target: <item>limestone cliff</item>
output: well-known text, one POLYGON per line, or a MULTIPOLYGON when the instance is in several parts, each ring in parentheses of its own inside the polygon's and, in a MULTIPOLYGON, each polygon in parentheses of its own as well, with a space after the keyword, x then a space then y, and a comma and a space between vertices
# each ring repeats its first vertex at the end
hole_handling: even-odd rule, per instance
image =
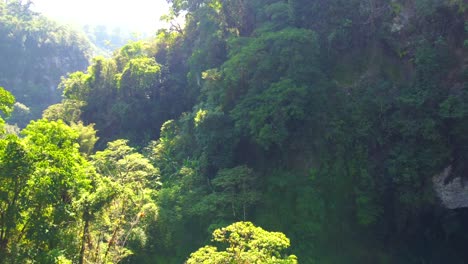
POLYGON ((451 179, 452 175, 452 166, 448 166, 443 172, 433 177, 434 188, 443 205, 447 208, 451 209, 464 208, 468 208, 468 183, 465 183, 462 178, 458 177, 451 179))

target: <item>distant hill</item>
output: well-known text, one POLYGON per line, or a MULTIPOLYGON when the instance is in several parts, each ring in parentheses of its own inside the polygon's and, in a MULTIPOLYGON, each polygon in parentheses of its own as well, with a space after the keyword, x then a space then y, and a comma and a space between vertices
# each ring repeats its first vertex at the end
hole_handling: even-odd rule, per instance
POLYGON ((117 27, 109 27, 105 25, 85 25, 82 29, 84 33, 89 40, 94 46, 95 51, 95 55, 101 55, 107 57, 111 57, 113 52, 117 49, 121 48, 126 44, 131 41, 137 41, 141 39, 146 39, 150 37, 148 33, 134 32, 127 28, 117 27))
POLYGON ((87 69, 92 52, 91 44, 84 34, 65 26, 52 21, 38 13, 31 11, 29 2, 15 1, 0 2, 0 58, 2 58, 0 65, 0 85, 11 91, 16 98, 17 102, 13 115, 8 122, 23 127, 32 119, 36 119, 40 117, 43 110, 48 106, 61 101, 61 91, 56 90, 61 78, 70 72, 87 69))

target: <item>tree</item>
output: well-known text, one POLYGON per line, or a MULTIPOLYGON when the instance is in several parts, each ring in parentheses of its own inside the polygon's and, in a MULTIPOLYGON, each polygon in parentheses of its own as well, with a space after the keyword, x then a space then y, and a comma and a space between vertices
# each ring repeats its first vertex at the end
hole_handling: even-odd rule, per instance
POLYGON ((5 224, 3 242, 3 251, 8 254, 6 260, 14 259, 20 262, 34 261, 43 262, 51 262, 58 257, 73 259, 78 251, 78 241, 75 236, 80 224, 77 217, 80 210, 77 206, 77 202, 90 188, 89 176, 92 172, 88 162, 81 156, 77 142, 78 133, 61 121, 38 120, 28 125, 22 132, 24 139, 20 140, 13 136, 7 137, 3 142, 1 166, 2 182, 2 214, 4 214, 5 224))
POLYGON ((208 264, 221 264, 225 263, 248 264, 252 263, 289 264, 298 264, 297 259, 295 255, 285 255, 281 252, 290 246, 290 241, 283 233, 277 232, 269 232, 259 227, 254 226, 251 222, 237 222, 227 227, 215 230, 213 233, 213 241, 226 246, 225 251, 219 251, 217 247, 213 246, 206 246, 191 254, 186 264, 197 264, 201 263, 208 264))
POLYGON ((82 109, 86 103, 82 101, 70 99, 64 99, 61 103, 52 105, 47 108, 43 113, 42 117, 47 120, 54 121, 62 120, 68 124, 74 123, 78 123, 80 120, 82 109))
POLYGON ((106 263, 110 262, 116 263, 133 254, 133 251, 143 248, 146 242, 146 229, 149 223, 153 222, 157 215, 157 208, 154 202, 155 191, 159 186, 159 171, 152 166, 146 158, 127 145, 127 140, 118 140, 108 143, 108 148, 95 154, 92 158, 97 171, 101 175, 94 180, 95 191, 83 201, 84 212, 83 219, 85 224, 82 239, 80 262, 106 263))
POLYGON ((4 114, 3 118, 1 116, 0 119, 0 130, 3 134, 4 125, 5 123, 4 118, 9 116, 13 110, 14 108, 15 99, 13 95, 2 87, 0 87, 0 111, 4 114))
POLYGON ((63 95, 66 99, 73 100, 82 101, 86 100, 89 95, 90 91, 89 83, 90 79, 90 75, 82 72, 78 71, 68 75, 67 78, 62 78, 61 82, 58 87, 63 90, 63 95))
POLYGON ((143 99, 147 99, 152 97, 153 95, 151 92, 160 79, 159 77, 160 73, 160 67, 153 58, 141 57, 143 58, 139 58, 131 59, 126 65, 119 80, 119 87, 120 91, 124 97, 135 97, 137 96, 143 99))
POLYGON ((84 125, 83 122, 79 121, 78 123, 71 123, 70 125, 73 129, 79 133, 78 142, 78 143, 80 147, 80 152, 86 155, 90 155, 91 154, 93 150, 95 145, 99 138, 96 136, 96 132, 97 132, 94 128, 94 124, 84 125))
POLYGON ((249 96, 236 106, 232 113, 233 118, 237 121, 236 123, 237 129, 245 133, 249 133, 252 138, 262 146, 267 149, 273 144, 281 145, 285 139, 289 136, 289 130, 295 122, 301 125, 306 117, 305 113, 307 104, 308 90, 305 86, 299 87, 290 79, 285 79, 271 85, 271 87, 256 96, 249 96))
POLYGON ((256 188, 256 177, 252 169, 245 166, 239 166, 229 169, 223 169, 219 171, 216 176, 211 182, 213 192, 203 198, 202 202, 196 208, 199 212, 195 213, 202 214, 209 212, 213 215, 223 218, 221 219, 247 220, 247 210, 255 204, 260 199, 260 195, 256 188))
POLYGON ((22 240, 25 234, 23 227, 28 223, 24 216, 29 206, 28 200, 28 180, 30 179, 33 166, 31 156, 26 149, 26 147, 17 136, 10 135, 0 141, 0 259, 0 263, 3 263, 2 260, 6 261, 10 259, 11 255, 15 250, 16 244, 22 240))

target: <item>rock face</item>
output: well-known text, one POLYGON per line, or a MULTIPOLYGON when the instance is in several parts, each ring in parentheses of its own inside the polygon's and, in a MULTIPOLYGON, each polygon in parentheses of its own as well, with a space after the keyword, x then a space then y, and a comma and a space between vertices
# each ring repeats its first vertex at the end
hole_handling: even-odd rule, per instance
POLYGON ((444 206, 449 209, 465 208, 468 207, 468 182, 465 183, 459 176, 448 181, 451 176, 452 170, 452 166, 448 166, 443 172, 433 177, 433 182, 434 188, 438 196, 441 200, 444 206))

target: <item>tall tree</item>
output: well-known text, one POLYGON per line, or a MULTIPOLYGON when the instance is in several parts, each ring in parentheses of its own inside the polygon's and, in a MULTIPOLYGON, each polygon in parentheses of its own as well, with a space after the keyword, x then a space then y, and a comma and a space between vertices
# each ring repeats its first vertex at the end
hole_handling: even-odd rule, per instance
POLYGON ((289 247, 290 243, 288 238, 284 234, 277 232, 269 232, 259 227, 254 226, 251 222, 238 222, 223 228, 218 229, 213 232, 213 241, 228 245, 224 251, 218 251, 218 248, 214 246, 206 246, 191 254, 190 258, 187 260, 187 264, 204 263, 210 264, 233 263, 250 263, 293 264, 298 263, 296 256, 292 255, 286 256, 281 253, 284 250, 289 247))

